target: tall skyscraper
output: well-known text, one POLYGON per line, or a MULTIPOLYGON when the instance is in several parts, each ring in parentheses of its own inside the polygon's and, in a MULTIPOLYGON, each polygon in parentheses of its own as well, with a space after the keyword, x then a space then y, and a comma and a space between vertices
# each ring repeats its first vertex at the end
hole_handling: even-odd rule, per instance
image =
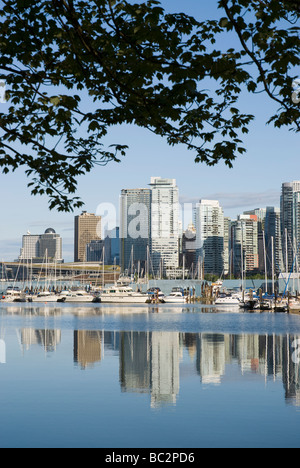
POLYGON ((259 264, 258 259, 258 223, 256 215, 240 215, 237 220, 232 222, 231 229, 231 241, 233 253, 233 271, 235 275, 241 277, 244 272, 248 272, 257 273, 259 264))
POLYGON ((281 273, 284 269, 283 265, 282 248, 281 238, 280 219, 280 209, 275 207, 267 207, 266 210, 265 226, 265 230, 267 269, 269 275, 272 271, 272 263, 274 266, 274 271, 277 275, 281 273))
MULTIPOLYGON (((300 211, 299 207, 300 195, 300 180, 288 183, 282 183, 281 206, 281 234, 284 269, 288 272, 290 271, 294 263, 294 259, 300 242, 300 211)), ((300 258, 298 254, 298 265, 300 258)))
POLYGON ((151 214, 151 252, 152 266, 155 274, 160 271, 161 272, 178 268, 179 264, 179 192, 175 179, 164 179, 160 177, 151 177, 151 191, 152 195, 151 214))
POLYGON ((95 215, 84 212, 80 215, 75 217, 75 231, 74 254, 74 262, 86 262, 86 248, 87 244, 93 240, 97 240, 101 239, 101 216, 97 216, 95 215))
POLYGON ((259 262, 258 267, 259 271, 261 274, 265 274, 265 241, 264 243, 265 230, 266 208, 257 208, 252 210, 244 211, 244 215, 255 215, 257 218, 257 224, 258 246, 258 250, 259 262))
POLYGON ((224 217, 224 275, 226 275, 230 273, 231 259, 232 258, 231 253, 231 219, 228 217, 224 217))
POLYGON ((121 191, 120 204, 120 260, 122 271, 129 270, 130 272, 138 269, 138 265, 140 265, 140 269, 144 269, 147 258, 147 248, 150 247, 151 235, 151 189, 139 188, 137 189, 124 189, 121 191))
POLYGON ((196 244, 197 258, 202 267, 204 274, 211 274, 222 275, 224 268, 224 215, 223 210, 218 201, 212 200, 200 200, 196 207, 196 244))

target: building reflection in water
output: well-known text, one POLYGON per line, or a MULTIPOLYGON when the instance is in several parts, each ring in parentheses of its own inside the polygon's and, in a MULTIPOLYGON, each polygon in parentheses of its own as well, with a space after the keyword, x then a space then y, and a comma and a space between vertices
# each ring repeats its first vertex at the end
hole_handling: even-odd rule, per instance
POLYGON ((52 352, 56 351, 57 346, 61 341, 61 330, 55 329, 56 330, 42 329, 37 329, 27 328, 21 330, 21 342, 25 350, 27 350, 33 345, 39 345, 43 347, 46 352, 52 352))
MULTIPOLYGON (((286 402, 300 406, 300 377, 299 362, 294 358, 300 355, 295 352, 295 343, 300 337, 293 335, 259 335, 245 334, 231 335, 227 334, 163 332, 158 331, 150 332, 115 332, 75 330, 73 344, 73 362, 82 369, 91 368, 105 358, 104 349, 109 350, 119 357, 119 377, 122 392, 130 392, 149 393, 151 397, 151 406, 155 407, 165 404, 175 404, 180 390, 180 370, 182 365, 187 357, 194 367, 194 372, 199 375, 201 383, 207 385, 221 385, 229 365, 235 364, 239 368, 241 376, 251 373, 266 379, 282 380, 285 391, 286 402)), ((61 342, 61 330, 40 330, 28 328, 20 331, 20 339, 24 349, 28 349, 33 345, 39 345, 43 347, 45 352, 55 352, 61 342)))
POLYGON ((123 391, 151 392, 151 406, 155 407, 165 403, 174 404, 179 390, 180 339, 179 333, 165 332, 122 332, 120 343, 120 383, 123 391))
POLYGON ((102 332, 97 331, 74 330, 74 362, 80 364, 82 369, 92 366, 97 362, 101 361, 102 352, 101 340, 101 336, 102 332))

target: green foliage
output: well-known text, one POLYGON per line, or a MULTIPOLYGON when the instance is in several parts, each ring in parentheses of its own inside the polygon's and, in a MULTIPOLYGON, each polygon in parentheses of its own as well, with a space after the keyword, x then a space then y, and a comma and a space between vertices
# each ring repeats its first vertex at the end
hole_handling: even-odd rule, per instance
POLYGON ((219 280, 219 276, 214 274, 207 274, 204 276, 204 280, 210 282, 214 283, 215 282, 219 280))
POLYGON ((111 161, 119 162, 126 150, 126 145, 115 144, 105 149, 102 142, 112 125, 133 124, 145 128, 166 139, 170 145, 182 144, 195 153, 195 161, 213 165, 223 160, 230 168, 237 156, 246 152, 240 136, 247 133, 254 116, 242 113, 236 105, 241 92, 264 92, 278 104, 279 110, 268 120, 278 127, 286 125, 296 130, 300 130, 299 107, 291 101, 291 88, 299 62, 299 9, 297 1, 261 0, 222 0, 218 2, 225 15, 221 20, 200 21, 182 13, 166 15, 159 1, 151 0, 137 3, 119 0, 3 0, 0 27, 0 78, 7 81, 9 111, 0 113, 0 165, 4 174, 23 165, 33 194, 47 194, 51 208, 66 211, 81 207, 82 201, 75 197, 78 177, 92 170, 96 164, 104 165, 111 161), (233 31, 241 43, 239 49, 217 50, 216 40, 233 31))

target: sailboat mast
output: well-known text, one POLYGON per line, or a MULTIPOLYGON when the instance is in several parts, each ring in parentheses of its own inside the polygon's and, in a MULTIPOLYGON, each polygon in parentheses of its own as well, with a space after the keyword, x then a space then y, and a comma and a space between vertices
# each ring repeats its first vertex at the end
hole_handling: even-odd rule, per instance
POLYGON ((272 251, 272 293, 274 296, 275 292, 275 285, 274 278, 275 274, 274 269, 274 238, 272 235, 271 239, 272 251))
POLYGON ((105 283, 104 282, 105 266, 105 246, 103 246, 102 257, 102 262, 103 266, 102 271, 102 287, 104 288, 105 283))
POLYGON ((267 295, 268 286, 267 285, 268 280, 267 277, 267 264, 266 249, 265 232, 264 230, 263 232, 263 241, 264 255, 264 259, 265 275, 265 291, 267 295))

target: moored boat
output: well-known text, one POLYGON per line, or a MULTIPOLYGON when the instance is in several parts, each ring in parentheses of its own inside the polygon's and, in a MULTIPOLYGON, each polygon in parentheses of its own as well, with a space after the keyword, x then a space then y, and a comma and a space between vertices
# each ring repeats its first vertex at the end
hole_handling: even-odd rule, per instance
POLYGON ((46 292, 40 292, 39 294, 31 296, 28 299, 29 302, 36 303, 48 303, 52 302, 55 303, 59 300, 58 299, 59 296, 55 294, 48 291, 44 291, 46 292))
POLYGON ((240 299, 236 296, 230 295, 220 295, 215 301, 215 305, 218 306, 233 306, 240 307, 241 303, 240 299))
POLYGON ((139 292, 135 292, 131 287, 127 286, 120 286, 116 285, 105 289, 101 292, 100 297, 101 303, 142 303, 146 304, 148 298, 148 294, 139 292))
POLYGON ((85 291, 65 291, 60 294, 60 295, 58 299, 58 302, 69 303, 93 303, 100 302, 100 298, 91 294, 90 294, 85 291))
POLYGON ((186 297, 181 294, 178 292, 171 292, 170 295, 166 296, 165 296, 163 301, 166 303, 178 303, 182 304, 187 302, 186 297))
POLYGON ((187 298, 184 294, 184 290, 181 288, 173 288, 171 293, 168 295, 164 297, 163 302, 168 303, 178 303, 182 304, 187 302, 187 298))
POLYGON ((0 303, 1 302, 9 303, 22 302, 27 302, 27 297, 25 293, 18 288, 8 287, 5 293, 2 295, 0 303))
POLYGON ((288 308, 289 312, 292 313, 300 313, 300 302, 299 297, 298 299, 294 299, 289 301, 288 308))

